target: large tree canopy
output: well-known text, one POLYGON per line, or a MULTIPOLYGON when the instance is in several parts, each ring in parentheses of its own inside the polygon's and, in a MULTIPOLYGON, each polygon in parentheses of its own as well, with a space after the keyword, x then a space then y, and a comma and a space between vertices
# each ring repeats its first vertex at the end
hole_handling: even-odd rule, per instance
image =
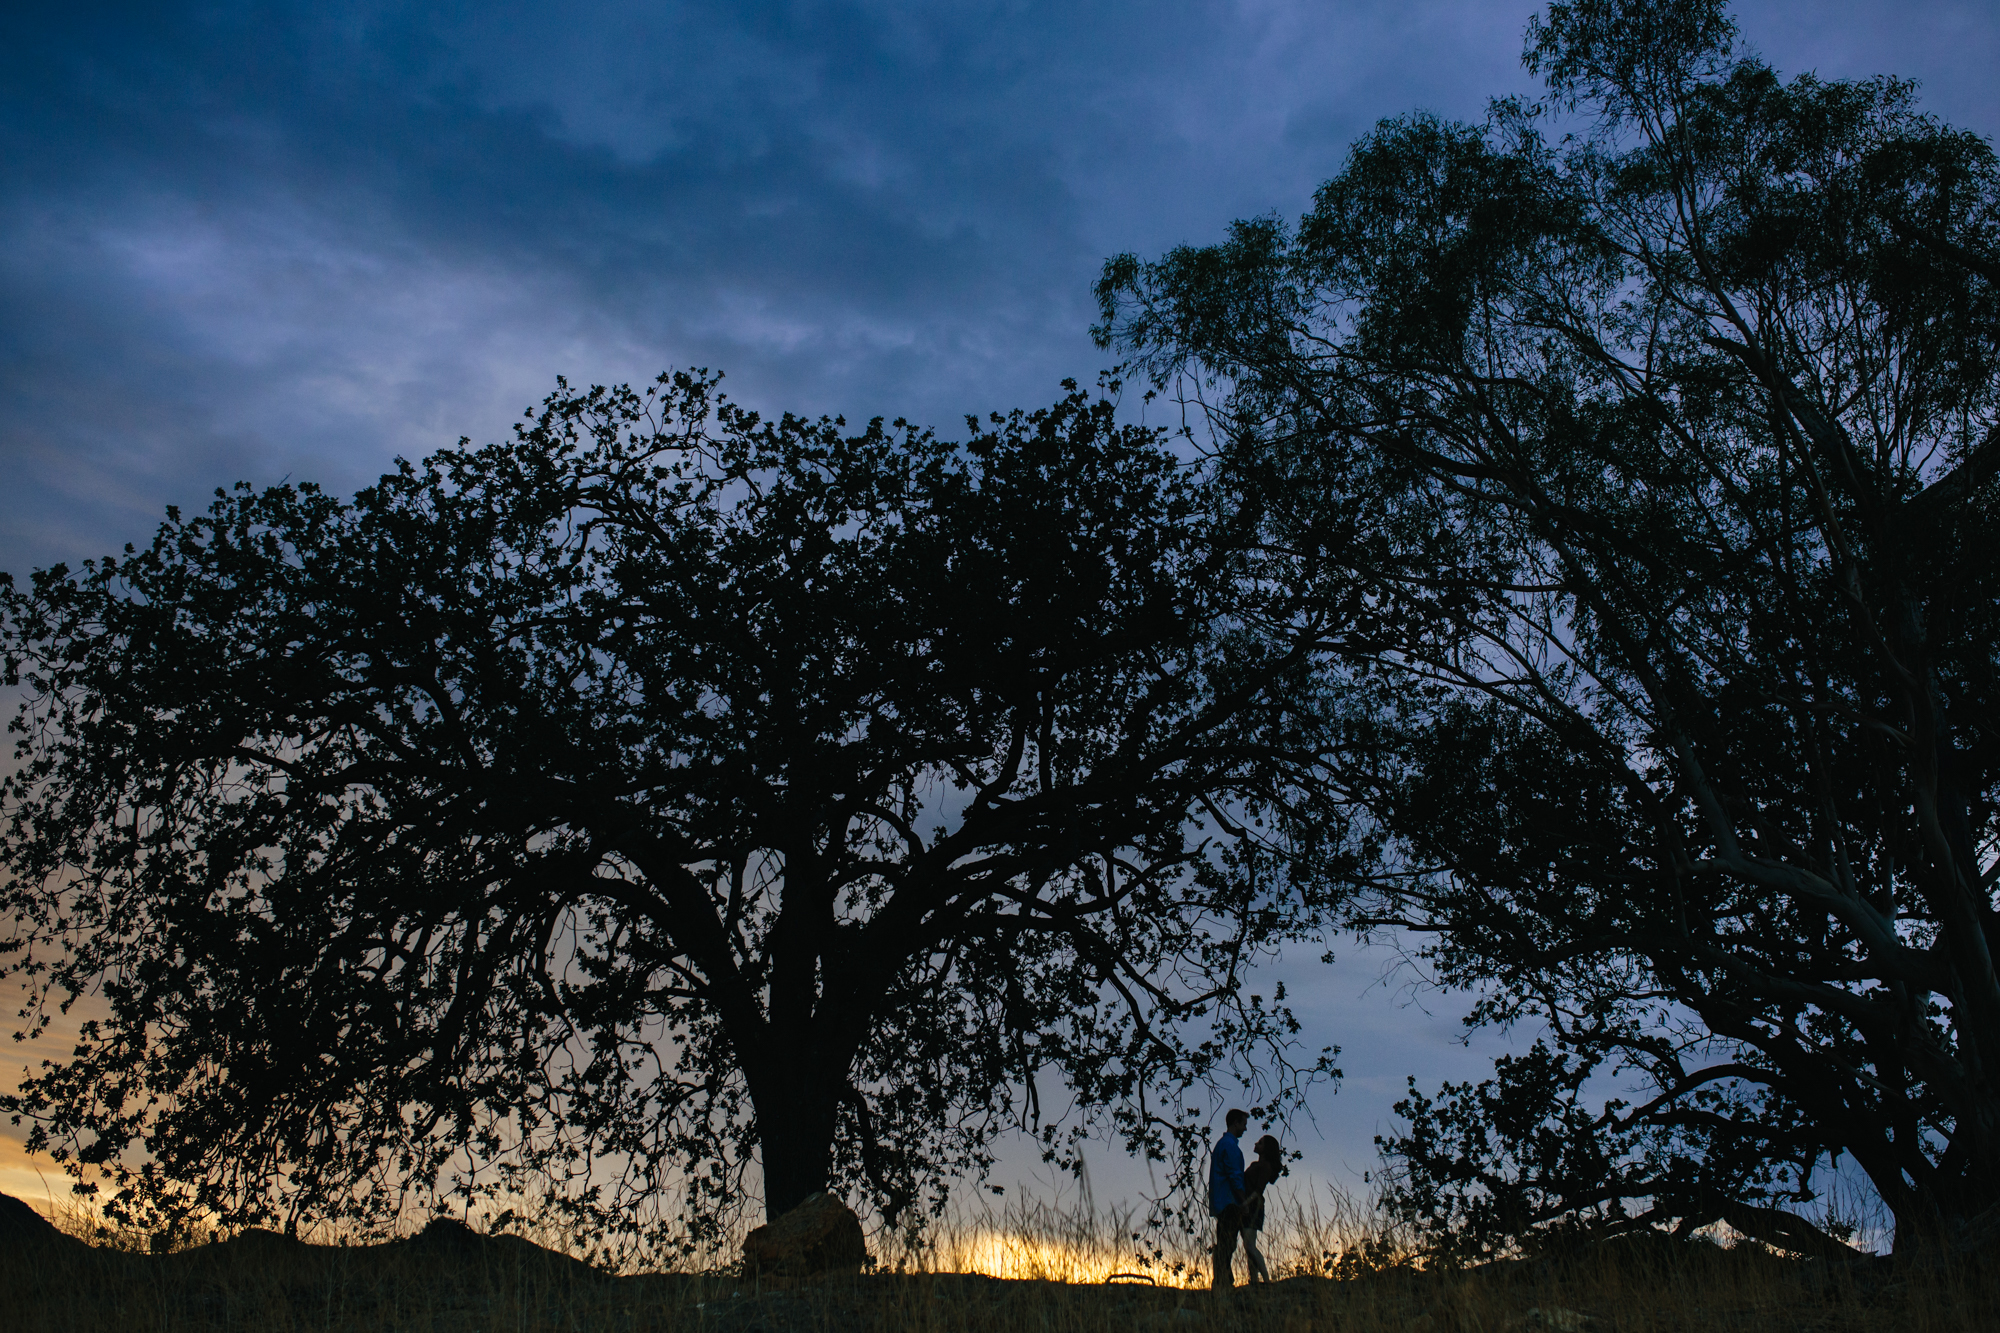
POLYGON ((1789 80, 1732 51, 1733 24, 1710 0, 1556 2, 1531 29, 1526 62, 1547 81, 1546 101, 1497 103, 1480 126, 1410 114, 1367 135, 1295 230, 1271 218, 1237 224, 1224 243, 1106 266, 1100 337, 1208 404, 1232 483, 1262 511, 1272 577, 1307 590, 1316 570, 1343 567, 1370 587, 1383 635, 1338 645, 1354 682, 1380 691, 1375 724, 1341 760, 1339 778, 1394 841, 1358 923, 1421 931, 1444 980, 1482 990, 1481 1020, 1546 1024, 1547 1040, 1483 1084, 1407 1101, 1397 1205, 1442 1236, 1484 1246, 1560 1223, 1701 1226, 1719 1217, 1794 1248, 1828 1243, 1790 1213, 1830 1155, 1851 1154, 1895 1217, 1899 1242, 1961 1225, 2000 1204, 2000 917, 1994 911, 2000 819, 2000 179, 1990 145, 1919 113, 1907 83, 1789 80))
POLYGON ((74 1058, 30 1078, 12 1104, 44 1144, 114 1173, 118 1207, 154 1215, 384 1221, 414 1185, 512 1191, 624 1234, 697 1240, 725 1217, 754 1159, 771 1215, 828 1185, 858 1185, 892 1219, 940 1200, 951 1177, 984 1166, 994 1131, 1037 1114, 1037 1089, 1064 1085, 1137 1145, 1167 1151, 1189 1128, 1186 1091, 1262 1042, 1265 1077, 1323 1069, 1321 1055, 1290 1063, 1290 1016, 1236 988, 1257 952, 1308 924, 1248 823, 1319 759, 1310 716, 1289 708, 1302 668, 1221 614, 1233 560, 1199 487, 1154 432, 1117 425, 1111 403, 1074 392, 1051 410, 993 418, 959 446, 910 428, 756 418, 684 374, 645 390, 560 391, 506 443, 406 463, 346 503, 304 486, 222 493, 205 516, 170 515, 152 545, 4 592, 6 675, 27 690, 1 860, 12 972, 31 983, 33 1022, 66 998, 99 991, 109 1016, 86 1025, 74 1058))

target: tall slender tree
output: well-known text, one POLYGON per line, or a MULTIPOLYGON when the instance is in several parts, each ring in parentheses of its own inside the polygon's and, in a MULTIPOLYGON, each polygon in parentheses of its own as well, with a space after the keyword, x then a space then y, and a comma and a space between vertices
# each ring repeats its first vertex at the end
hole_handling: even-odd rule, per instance
POLYGON ((1353 677, 1381 691, 1373 728, 1347 754, 1339 779, 1392 836, 1393 854, 1355 923, 1420 931, 1445 980, 1483 990, 1479 1021, 1545 1024, 1548 1040, 1485 1084, 1407 1101, 1399 1205, 1444 1237, 1489 1246, 1556 1224, 1701 1226, 1719 1217, 1796 1249, 1831 1245, 1793 1211, 1830 1155, 1851 1155, 1896 1218, 1898 1245, 1994 1218, 2000 1199, 2000 856, 2000 178, 1990 144, 1919 112, 1909 83, 1788 80, 1736 50, 1733 23, 1715 0, 1579 0, 1552 4, 1530 30, 1526 63, 1547 81, 1542 102, 1500 101, 1480 126, 1415 114, 1380 124, 1293 230, 1270 218, 1238 224, 1223 244, 1106 266, 1100 336, 1209 402, 1233 483, 1262 507, 1275 579, 1338 567, 1365 579, 1388 633, 1334 645, 1353 677), (1615 1071, 1628 1091, 1608 1105, 1588 1095, 1615 1071))

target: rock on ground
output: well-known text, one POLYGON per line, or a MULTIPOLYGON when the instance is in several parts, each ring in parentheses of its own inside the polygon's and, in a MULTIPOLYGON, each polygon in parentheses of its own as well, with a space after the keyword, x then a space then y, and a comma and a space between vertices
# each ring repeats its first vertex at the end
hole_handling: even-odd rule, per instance
POLYGON ((858 1216, 836 1197, 824 1192, 812 1195, 774 1221, 751 1231, 742 1244, 744 1275, 782 1275, 799 1276, 827 1272, 858 1272, 869 1258, 858 1216))

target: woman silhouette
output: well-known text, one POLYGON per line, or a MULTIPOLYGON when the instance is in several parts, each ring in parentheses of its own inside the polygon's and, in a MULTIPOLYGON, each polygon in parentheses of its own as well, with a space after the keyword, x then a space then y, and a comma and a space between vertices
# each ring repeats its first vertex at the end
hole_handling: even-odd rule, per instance
POLYGON ((1243 1172, 1247 1195, 1244 1204, 1244 1219, 1240 1232, 1248 1263, 1250 1281, 1269 1283, 1271 1279, 1264 1259, 1258 1247, 1258 1238, 1265 1221, 1265 1188, 1285 1172, 1281 1146, 1276 1138, 1267 1134, 1255 1143, 1256 1160, 1243 1172))

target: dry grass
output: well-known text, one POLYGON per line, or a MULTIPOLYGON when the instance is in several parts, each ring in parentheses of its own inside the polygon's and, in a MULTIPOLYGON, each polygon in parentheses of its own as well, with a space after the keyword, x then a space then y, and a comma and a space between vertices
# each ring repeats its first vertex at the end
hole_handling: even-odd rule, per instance
POLYGON ((1616 1333, 1908 1330, 1912 1333, 2000 1327, 2000 1304, 1988 1267, 1831 1271, 1750 1248, 1654 1241, 1620 1243, 1567 1259, 1522 1260, 1461 1271, 1427 1269, 1353 1201, 1329 1196, 1274 1220, 1265 1245, 1279 1283, 1220 1294, 1178 1285, 1201 1258, 1194 1244, 1143 1267, 1135 1258, 1127 1218, 1043 1202, 963 1219, 899 1260, 901 1269, 858 1277, 745 1283, 723 1272, 607 1276, 525 1241, 440 1230, 390 1246, 302 1246, 260 1232, 167 1254, 140 1253, 143 1238, 101 1232, 81 1213, 62 1220, 93 1240, 0 1253, 0 1326, 12 1333, 65 1333, 128 1329, 159 1333, 221 1329, 323 1330, 327 1333, 667 1330, 685 1333, 1148 1333, 1164 1330, 1275 1333, 1483 1333, 1535 1329, 1616 1333), (1107 1277, 1140 1271, 1149 1281, 1107 1277))

